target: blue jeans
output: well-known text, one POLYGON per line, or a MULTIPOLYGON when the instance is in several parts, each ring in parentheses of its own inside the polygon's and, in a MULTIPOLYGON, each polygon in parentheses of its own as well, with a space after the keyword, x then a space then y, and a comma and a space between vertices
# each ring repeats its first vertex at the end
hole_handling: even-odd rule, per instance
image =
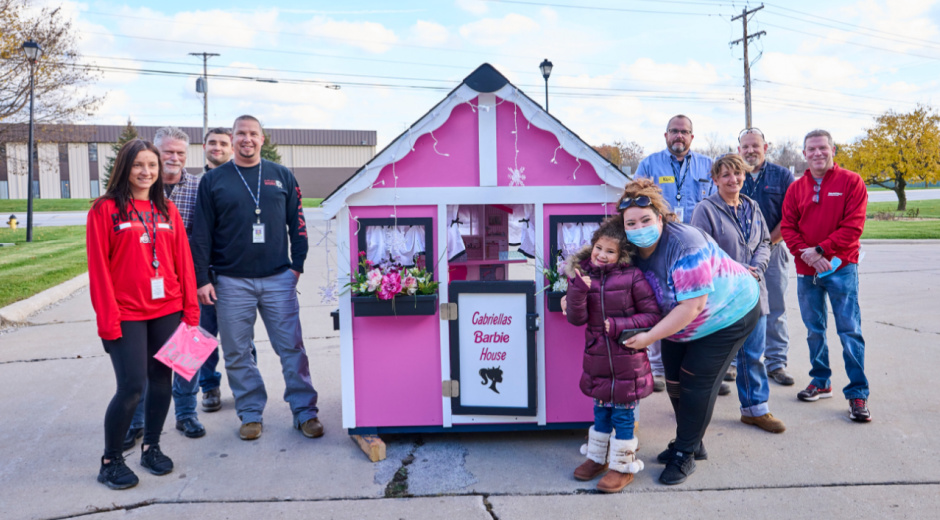
POLYGON ((765 363, 768 372, 786 367, 788 363, 789 340, 785 298, 788 288, 788 278, 789 256, 784 241, 772 246, 769 264, 764 274, 767 288, 770 312, 767 318, 766 330, 765 363))
POLYGON ((770 413, 767 402, 769 398, 769 386, 767 372, 761 358, 764 353, 765 333, 767 320, 767 316, 760 316, 757 324, 736 355, 737 367, 737 374, 736 381, 742 416, 757 417, 770 413))
POLYGON ((812 367, 809 374, 812 378, 811 384, 819 388, 830 388, 832 371, 829 366, 829 354, 826 335, 828 315, 826 300, 827 293, 832 307, 838 334, 843 348, 843 356, 849 384, 842 389, 846 399, 862 398, 867 399, 869 395, 869 384, 864 372, 864 358, 865 344, 861 329, 861 317, 858 299, 858 273, 856 264, 848 264, 835 273, 824 278, 813 276, 798 276, 798 297, 802 319, 807 329, 807 337, 812 367))
MULTIPOLYGON (((219 359, 218 348, 216 348, 205 361, 198 374, 199 384, 204 394, 213 389, 219 388, 221 384, 221 374, 217 370, 219 359)), ((204 305, 200 303, 200 326, 213 336, 218 336, 218 325, 215 307, 214 305, 204 305)))
POLYGON ((266 278, 239 278, 220 276, 215 287, 218 299, 215 303, 220 326, 219 330, 229 384, 234 394, 236 411, 242 423, 261 422, 267 396, 263 380, 251 353, 255 322, 260 312, 273 348, 280 360, 285 384, 284 400, 290 405, 295 427, 318 416, 317 395, 311 381, 308 358, 304 347, 299 316, 299 304, 296 291, 297 278, 290 269, 266 278))
POLYGON ((610 433, 616 429, 616 432, 614 437, 619 440, 629 440, 634 438, 635 408, 629 408, 605 407, 594 404, 594 429, 599 433, 610 433))

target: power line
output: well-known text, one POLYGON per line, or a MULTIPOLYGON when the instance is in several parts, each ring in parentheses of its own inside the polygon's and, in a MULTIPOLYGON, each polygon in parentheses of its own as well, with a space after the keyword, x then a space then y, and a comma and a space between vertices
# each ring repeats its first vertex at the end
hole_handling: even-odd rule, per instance
MULTIPOLYGON (((824 20, 858 29, 905 39, 940 47, 940 42, 906 36, 895 33, 867 27, 830 18, 821 17, 817 14, 805 12, 785 7, 773 5, 765 2, 767 6, 773 10, 777 9, 791 12, 810 17, 810 19, 798 19, 800 21, 829 27, 833 27, 825 24, 816 20, 824 20)), ((786 16, 779 14, 777 16, 786 16)), ((846 29, 839 29, 844 31, 846 29)), ((795 17, 790 17, 796 19, 795 17)))
MULTIPOLYGON (((720 14, 674 11, 667 11, 645 10, 636 9, 578 5, 554 3, 542 2, 534 2, 518 0, 483 0, 488 2, 534 6, 543 7, 553 7, 573 9, 615 12, 624 12, 648 14, 680 15, 685 16, 695 16, 720 17, 720 14)), ((713 7, 716 4, 701 4, 690 2, 673 2, 661 1, 660 3, 680 3, 713 7)))
MULTIPOLYGON (((841 44, 851 45, 897 54, 901 54, 935 60, 940 59, 940 56, 933 56, 922 54, 903 51, 894 50, 886 48, 849 41, 842 41, 841 44)), ((814 33, 794 29, 765 22, 762 22, 763 25, 776 28, 787 31, 822 38, 826 38, 826 36, 814 33)))

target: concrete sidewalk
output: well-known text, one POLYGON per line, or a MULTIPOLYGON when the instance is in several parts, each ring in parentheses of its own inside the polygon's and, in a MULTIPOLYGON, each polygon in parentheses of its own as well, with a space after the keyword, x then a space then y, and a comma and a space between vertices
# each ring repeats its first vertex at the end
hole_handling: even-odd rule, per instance
POLYGON ((224 380, 222 411, 199 415, 209 434, 200 439, 187 439, 176 431, 171 408, 161 446, 177 465, 172 474, 157 478, 139 467, 139 448, 127 455, 129 464, 142 482, 130 491, 112 491, 95 481, 102 444, 102 421, 114 384, 110 362, 101 347, 86 290, 30 319, 33 325, 0 334, 0 415, 0 518, 203 518, 447 518, 451 519, 592 518, 837 518, 936 518, 940 505, 940 450, 932 439, 940 429, 940 402, 928 388, 940 363, 940 244, 888 244, 866 244, 867 255, 861 267, 861 292, 873 423, 853 424, 839 389, 847 383, 832 319, 829 334, 836 392, 835 398, 807 404, 796 400, 796 392, 808 383, 808 358, 793 277, 789 295, 792 370, 798 381, 794 387, 771 386, 771 411, 789 426, 785 434, 773 435, 740 423, 736 396, 720 397, 706 440, 709 456, 685 484, 668 488, 657 481, 661 468, 652 459, 674 435, 673 415, 664 394, 655 394, 641 403, 640 455, 648 466, 621 495, 594 495, 594 483, 575 482, 570 473, 583 460, 578 451, 584 431, 388 436, 388 460, 372 465, 340 426, 339 341, 328 314, 334 305, 321 305, 318 288, 325 283, 324 248, 312 248, 300 286, 304 334, 327 435, 311 441, 292 428, 278 362, 258 321, 259 362, 269 393, 264 435, 257 442, 240 442, 231 394, 224 380), (385 498, 408 455, 415 461, 406 467, 407 498, 385 498))

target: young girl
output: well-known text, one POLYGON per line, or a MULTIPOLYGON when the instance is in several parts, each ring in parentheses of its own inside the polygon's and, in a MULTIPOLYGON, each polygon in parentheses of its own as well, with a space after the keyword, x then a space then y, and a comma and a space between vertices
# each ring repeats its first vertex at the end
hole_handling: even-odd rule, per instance
POLYGON ((124 438, 139 400, 145 389, 145 430, 140 464, 156 476, 172 472, 174 462, 160 450, 159 441, 171 398, 171 369, 152 357, 183 322, 195 328, 199 322, 194 269, 184 225, 177 208, 164 197, 159 151, 149 142, 137 139, 126 143, 118 153, 106 193, 94 202, 87 219, 87 248, 91 300, 97 316, 98 333, 113 365, 117 387, 105 414, 105 448, 97 480, 113 489, 125 489, 138 484, 138 477, 125 465, 122 449, 124 438))
POLYGON ((639 401, 653 392, 653 376, 646 351, 626 348, 617 341, 623 330, 652 327, 660 320, 660 310, 651 287, 640 270, 631 265, 629 246, 620 219, 609 219, 593 234, 590 245, 568 258, 565 267, 569 282, 566 299, 566 311, 569 322, 574 325, 586 325, 582 375, 579 386, 584 394, 594 398, 595 423, 590 430, 586 453, 588 459, 574 471, 574 478, 584 481, 590 480, 610 469, 597 485, 598 490, 609 493, 619 492, 633 480, 633 474, 643 469, 643 462, 635 457, 638 441, 634 434, 634 411, 639 401))

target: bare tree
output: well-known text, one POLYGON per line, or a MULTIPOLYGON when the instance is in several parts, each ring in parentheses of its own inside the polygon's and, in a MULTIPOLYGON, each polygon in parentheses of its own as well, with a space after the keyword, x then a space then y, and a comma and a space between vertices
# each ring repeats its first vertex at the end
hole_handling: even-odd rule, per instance
POLYGON ((723 141, 717 132, 711 132, 702 137, 705 146, 693 148, 693 152, 699 154, 709 157, 714 158, 730 153, 737 153, 737 149, 733 146, 725 141, 723 141))
POLYGON ((807 169, 807 164, 802 154, 802 141, 795 138, 788 138, 780 143, 769 143, 769 148, 767 154, 767 159, 773 163, 787 168, 791 168, 796 175, 800 175, 807 169))
POLYGON ((635 172, 640 162, 645 156, 643 147, 635 141, 626 142, 616 141, 612 144, 604 144, 592 147, 599 153, 622 170, 624 166, 629 166, 631 172, 635 172))

